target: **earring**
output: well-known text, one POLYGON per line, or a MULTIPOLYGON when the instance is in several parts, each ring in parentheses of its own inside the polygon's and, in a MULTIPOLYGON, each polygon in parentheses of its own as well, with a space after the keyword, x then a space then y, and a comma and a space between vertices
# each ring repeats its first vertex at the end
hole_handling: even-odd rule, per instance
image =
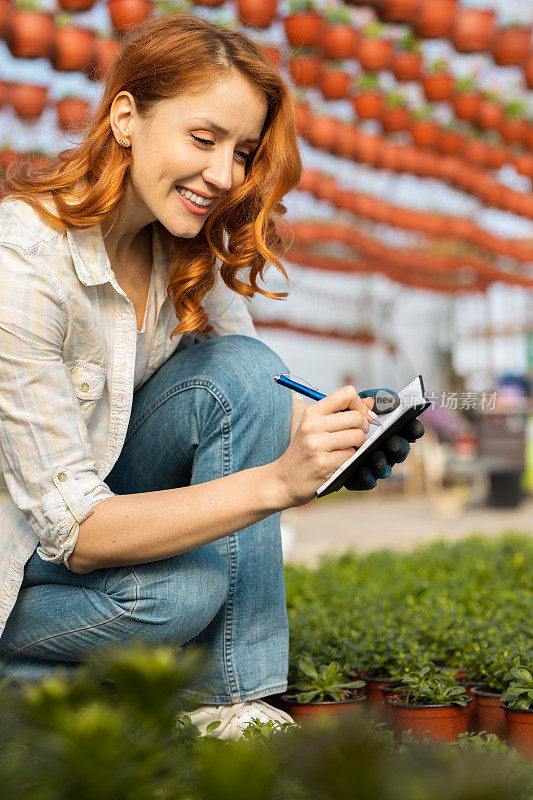
POLYGON ((120 146, 124 147, 128 147, 130 146, 128 142, 122 138, 120 138, 117 140, 120 146))

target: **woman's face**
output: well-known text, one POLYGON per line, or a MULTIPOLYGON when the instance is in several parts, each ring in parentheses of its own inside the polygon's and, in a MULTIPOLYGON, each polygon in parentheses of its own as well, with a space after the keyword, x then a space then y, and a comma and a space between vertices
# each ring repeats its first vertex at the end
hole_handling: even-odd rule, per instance
POLYGON ((112 114, 112 126, 117 137, 125 136, 131 144, 133 160, 130 171, 129 210, 140 227, 157 219, 175 236, 189 238, 196 236, 219 198, 244 183, 246 159, 256 148, 267 113, 266 99, 240 73, 234 72, 209 89, 197 94, 187 94, 157 103, 153 117, 143 121, 137 114, 131 93, 121 92, 117 96, 112 114), (210 205, 199 207, 194 202, 198 197, 189 200, 182 194, 186 190, 210 199, 210 205))

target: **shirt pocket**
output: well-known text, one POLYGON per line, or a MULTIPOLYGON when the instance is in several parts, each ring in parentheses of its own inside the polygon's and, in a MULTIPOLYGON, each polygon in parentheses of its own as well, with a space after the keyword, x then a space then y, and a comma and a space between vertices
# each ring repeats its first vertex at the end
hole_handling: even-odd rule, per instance
POLYGON ((82 414, 88 422, 93 413, 98 401, 102 395, 105 383, 106 371, 105 367, 96 365, 79 359, 67 363, 73 383, 75 393, 77 397, 82 414))

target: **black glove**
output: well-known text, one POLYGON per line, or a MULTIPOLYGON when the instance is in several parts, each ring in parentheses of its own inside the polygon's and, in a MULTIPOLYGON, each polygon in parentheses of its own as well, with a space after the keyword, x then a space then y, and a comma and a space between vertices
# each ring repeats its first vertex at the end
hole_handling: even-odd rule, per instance
POLYGON ((404 461, 410 450, 410 444, 423 436, 425 432, 425 427, 419 419, 413 419, 401 429, 400 434, 394 434, 386 441, 384 449, 375 451, 370 458, 368 463, 358 469, 354 475, 345 485, 348 490, 367 490, 375 487, 378 479, 385 479, 390 476, 393 465, 404 461))

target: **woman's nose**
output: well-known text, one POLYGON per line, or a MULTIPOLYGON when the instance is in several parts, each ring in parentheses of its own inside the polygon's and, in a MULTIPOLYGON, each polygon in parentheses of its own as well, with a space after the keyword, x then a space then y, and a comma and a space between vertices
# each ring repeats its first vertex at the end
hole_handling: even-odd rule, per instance
POLYGON ((221 190, 227 190, 231 189, 233 182, 233 151, 227 153, 223 152, 213 153, 209 166, 204 170, 203 175, 204 179, 221 190))

